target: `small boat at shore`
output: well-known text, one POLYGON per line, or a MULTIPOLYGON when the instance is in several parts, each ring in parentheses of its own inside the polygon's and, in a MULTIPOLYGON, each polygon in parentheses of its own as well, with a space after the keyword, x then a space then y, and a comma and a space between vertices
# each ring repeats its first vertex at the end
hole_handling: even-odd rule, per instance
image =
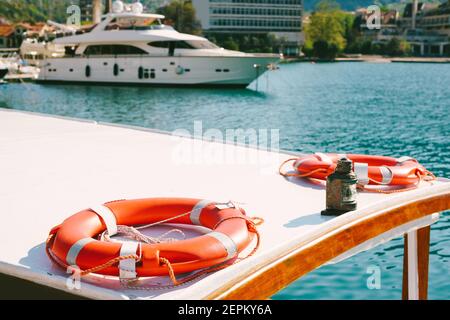
POLYGON ((267 71, 282 58, 282 54, 250 54, 221 48, 203 37, 181 33, 162 23, 163 15, 143 13, 142 5, 138 2, 131 5, 126 5, 117 0, 113 6, 114 11, 104 16, 103 20, 92 28, 89 32, 58 38, 53 41, 53 46, 66 48, 64 56, 45 57, 41 64, 38 82, 106 84, 161 85, 173 85, 232 86, 245 87, 267 71))
POLYGON ((63 57, 65 53, 64 47, 56 46, 52 42, 38 41, 38 39, 30 38, 24 40, 20 48, 20 53, 22 57, 29 65, 33 65, 39 67, 40 63, 46 58, 57 57, 63 57))
POLYGON ((8 52, 5 56, 5 54, 0 55, 0 81, 5 82, 21 82, 33 80, 37 79, 39 71, 38 67, 30 65, 25 61, 21 59, 19 55, 15 52, 8 52))

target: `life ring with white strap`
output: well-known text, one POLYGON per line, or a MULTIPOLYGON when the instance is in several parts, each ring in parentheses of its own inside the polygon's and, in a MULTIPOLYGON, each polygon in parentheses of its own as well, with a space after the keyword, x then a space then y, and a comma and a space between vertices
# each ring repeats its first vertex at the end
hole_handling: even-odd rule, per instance
POLYGON ((353 168, 358 180, 358 185, 362 187, 369 185, 400 186, 416 186, 422 179, 434 180, 435 176, 419 163, 416 159, 409 157, 393 158, 393 157, 350 154, 332 154, 317 153, 289 159, 281 164, 279 172, 282 176, 293 176, 324 180, 335 170, 338 160, 342 158, 347 158, 353 162, 353 168), (283 172, 283 166, 289 162, 293 162, 294 173, 287 173, 283 172))
POLYGON ((170 275, 175 284, 179 284, 174 275, 223 265, 236 260, 238 255, 257 237, 256 248, 259 244, 259 235, 255 227, 257 223, 246 215, 244 210, 233 203, 220 204, 207 200, 175 198, 153 198, 136 200, 123 200, 111 202, 84 210, 68 218, 61 224, 51 230, 46 245, 48 255, 52 261, 64 268, 71 266, 76 267, 83 271, 82 275, 93 273, 114 276, 118 276, 122 279, 135 279, 139 277, 161 276, 170 275), (120 227, 156 224, 167 222, 175 224, 196 225, 208 228, 211 232, 198 237, 179 241, 147 244, 138 241, 116 242, 101 241, 100 235, 105 232, 110 236, 120 233, 120 227))

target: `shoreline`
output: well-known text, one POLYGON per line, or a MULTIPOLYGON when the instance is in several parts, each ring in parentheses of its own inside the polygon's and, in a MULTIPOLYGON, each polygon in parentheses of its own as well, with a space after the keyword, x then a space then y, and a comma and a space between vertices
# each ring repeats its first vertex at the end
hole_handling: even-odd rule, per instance
POLYGON ((343 57, 339 57, 335 59, 331 60, 318 59, 314 58, 288 58, 282 63, 293 63, 302 62, 319 63, 352 62, 359 62, 382 63, 450 63, 450 57, 391 57, 372 55, 350 55, 343 57))

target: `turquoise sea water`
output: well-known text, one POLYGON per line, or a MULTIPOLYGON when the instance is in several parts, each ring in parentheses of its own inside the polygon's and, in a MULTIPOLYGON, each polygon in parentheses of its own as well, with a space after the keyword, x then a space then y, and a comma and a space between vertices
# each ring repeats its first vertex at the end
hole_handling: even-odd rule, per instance
MULTIPOLYGON (((11 84, 0 86, 0 107, 39 112, 154 128, 169 131, 181 128, 192 131, 194 120, 202 120, 204 129, 261 128, 280 129, 281 149, 305 152, 340 152, 378 154, 393 156, 409 155, 415 157, 437 175, 450 178, 450 64, 392 64, 346 63, 314 64, 300 63, 281 66, 280 70, 262 77, 258 84, 259 92, 248 90, 111 87, 63 86, 27 84, 11 84)), ((386 244, 337 264, 323 267, 302 278, 272 298, 276 299, 400 299, 401 293, 403 239, 396 239, 386 244), (381 271, 381 290, 368 290, 366 283, 368 276, 367 269, 377 265, 381 271)), ((442 213, 440 221, 432 226, 429 299, 450 299, 450 212, 442 213)))

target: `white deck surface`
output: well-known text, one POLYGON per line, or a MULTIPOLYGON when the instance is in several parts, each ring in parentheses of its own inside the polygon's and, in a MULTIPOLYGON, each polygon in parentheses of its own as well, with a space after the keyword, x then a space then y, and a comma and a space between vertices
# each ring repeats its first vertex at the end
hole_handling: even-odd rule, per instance
MULTIPOLYGON (((427 185, 417 190, 400 194, 388 195, 359 193, 359 210, 334 219, 320 216, 320 211, 325 207, 325 192, 323 187, 305 182, 288 181, 277 174, 276 166, 267 171, 267 165, 247 164, 234 164, 176 163, 181 140, 189 146, 198 145, 205 152, 218 147, 232 152, 239 151, 255 156, 269 156, 267 152, 233 146, 178 138, 159 133, 5 110, 0 110, 0 214, 2 222, 0 237, 0 272, 12 275, 90 298, 117 299, 196 299, 204 297, 225 283, 255 267, 275 259, 301 243, 307 244, 355 221, 422 197, 448 192, 450 183, 438 182, 431 186, 427 185), (233 266, 186 285, 170 290, 148 291, 122 289, 116 280, 94 277, 84 280, 80 290, 70 291, 65 287, 67 276, 64 271, 52 265, 45 254, 44 243, 50 229, 72 214, 96 204, 117 199, 149 198, 147 197, 187 197, 218 200, 233 200, 241 203, 249 215, 265 218, 265 222, 259 229, 262 236, 262 245, 256 255, 233 266)), ((433 223, 430 218, 413 223, 364 245, 350 253, 353 254, 399 235, 420 225, 433 223)), ((271 159, 279 163, 290 155, 271 154, 271 159)), ((166 278, 149 280, 168 284, 166 278)))

